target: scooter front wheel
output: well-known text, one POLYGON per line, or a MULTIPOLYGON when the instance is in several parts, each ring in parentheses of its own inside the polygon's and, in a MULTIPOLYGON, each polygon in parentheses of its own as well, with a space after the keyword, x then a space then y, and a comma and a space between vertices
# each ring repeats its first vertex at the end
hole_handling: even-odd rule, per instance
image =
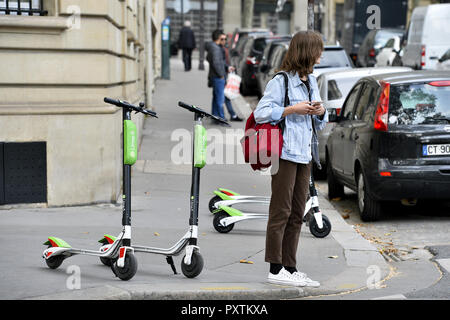
POLYGON ((322 215, 322 221, 323 225, 320 229, 313 214, 311 217, 309 221, 309 227, 311 234, 318 238, 323 238, 327 236, 331 231, 331 223, 328 218, 324 215, 322 215))
POLYGON ((221 220, 225 218, 230 217, 229 214, 222 210, 214 214, 213 225, 216 231, 217 231, 220 233, 226 233, 230 232, 233 228, 234 227, 234 223, 227 225, 229 226, 224 226, 221 224, 221 220))
POLYGON ((125 258, 124 267, 118 267, 117 264, 117 260, 111 263, 111 268, 113 272, 116 276, 122 280, 127 281, 134 277, 137 271, 137 260, 134 254, 130 252, 126 252, 125 258))
POLYGON ((183 274, 188 278, 194 278, 198 276, 201 272, 203 268, 204 264, 204 262, 203 258, 199 252, 195 251, 194 251, 191 258, 191 262, 188 266, 184 261, 185 255, 183 258, 181 264, 181 269, 183 274))

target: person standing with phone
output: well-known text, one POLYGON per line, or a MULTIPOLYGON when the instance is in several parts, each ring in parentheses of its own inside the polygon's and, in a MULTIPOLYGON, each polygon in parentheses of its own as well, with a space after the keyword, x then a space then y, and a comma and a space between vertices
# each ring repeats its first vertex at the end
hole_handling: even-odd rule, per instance
POLYGON ((320 63, 320 58, 324 49, 321 35, 313 31, 302 31, 295 34, 291 41, 289 48, 279 70, 288 73, 288 92, 291 105, 284 108, 285 85, 283 75, 277 75, 267 85, 265 91, 254 112, 256 123, 276 123, 284 120, 283 145, 277 172, 272 172, 271 181, 272 194, 270 203, 266 237, 265 261, 271 264, 267 281, 271 283, 299 286, 306 286, 319 287, 320 283, 311 279, 304 273, 297 270, 297 251, 307 197, 311 168, 313 131, 323 129, 328 119, 328 114, 322 104, 316 79, 312 74, 314 65, 320 63))

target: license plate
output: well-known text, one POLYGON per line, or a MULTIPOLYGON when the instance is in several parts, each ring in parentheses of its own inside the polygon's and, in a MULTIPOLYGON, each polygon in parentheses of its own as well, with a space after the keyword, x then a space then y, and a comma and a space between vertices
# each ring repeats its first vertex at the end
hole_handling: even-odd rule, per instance
POLYGON ((438 145, 423 145, 423 155, 425 156, 444 155, 450 155, 450 144, 440 144, 438 145))

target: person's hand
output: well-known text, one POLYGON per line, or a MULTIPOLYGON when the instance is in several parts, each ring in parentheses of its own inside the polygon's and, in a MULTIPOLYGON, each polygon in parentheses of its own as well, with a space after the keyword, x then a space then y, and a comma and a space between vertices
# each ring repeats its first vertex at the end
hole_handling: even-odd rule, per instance
POLYGON ((311 101, 311 106, 313 109, 314 110, 310 110, 309 114, 313 115, 317 115, 319 116, 324 114, 325 113, 325 109, 322 104, 315 101, 313 101, 312 103, 311 101))
POLYGON ((303 101, 291 106, 292 113, 300 114, 301 115, 305 115, 309 114, 314 111, 315 107, 311 106, 309 102, 310 101, 303 101))
POLYGON ((235 67, 231 66, 228 68, 228 72, 234 72, 236 70, 235 67))

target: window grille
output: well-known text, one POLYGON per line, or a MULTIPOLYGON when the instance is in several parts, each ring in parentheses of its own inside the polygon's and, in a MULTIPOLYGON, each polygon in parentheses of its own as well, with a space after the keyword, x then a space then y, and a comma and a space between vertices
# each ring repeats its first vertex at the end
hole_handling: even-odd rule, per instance
POLYGON ((0 15, 17 15, 32 16, 30 15, 39 16, 43 16, 48 14, 48 11, 44 10, 43 4, 43 0, 0 0, 0 15))

